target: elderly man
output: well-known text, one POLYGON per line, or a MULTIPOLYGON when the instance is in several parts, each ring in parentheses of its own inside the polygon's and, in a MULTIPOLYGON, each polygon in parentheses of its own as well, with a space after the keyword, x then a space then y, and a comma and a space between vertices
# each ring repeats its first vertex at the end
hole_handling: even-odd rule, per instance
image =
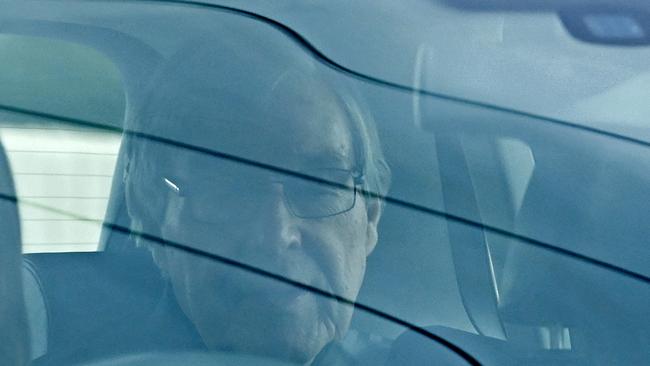
MULTIPOLYGON (((161 71, 151 97, 135 115, 130 128, 138 133, 130 140, 126 178, 128 207, 135 229, 193 249, 243 264, 354 301, 362 285, 368 257, 377 244, 377 228, 382 212, 381 196, 387 192, 390 174, 382 154, 373 121, 332 70, 327 71, 301 49, 287 41, 254 45, 250 42, 229 43, 222 40, 202 41, 183 50, 161 71), (142 133, 159 137, 146 139, 142 133)), ((158 266, 168 280, 168 300, 178 307, 197 336, 195 341, 207 349, 255 355, 299 363, 332 362, 333 349, 347 334, 353 311, 351 306, 273 278, 179 248, 148 243, 158 266)))

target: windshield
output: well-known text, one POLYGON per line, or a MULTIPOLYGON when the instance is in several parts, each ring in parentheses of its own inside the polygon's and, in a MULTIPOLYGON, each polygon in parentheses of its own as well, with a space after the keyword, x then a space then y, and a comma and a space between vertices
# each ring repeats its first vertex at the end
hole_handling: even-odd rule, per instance
MULTIPOLYGON (((482 12, 440 5, 429 9, 440 30, 434 34, 406 26, 396 32, 390 22, 371 34, 364 24, 391 9, 387 4, 362 12, 353 5, 271 6, 252 2, 242 9, 214 5, 155 3, 9 3, 0 35, 0 134, 4 156, 2 201, 10 219, 3 223, 7 298, 16 299, 0 309, 18 321, 0 332, 10 345, 9 363, 43 365, 68 364, 408 364, 412 363, 633 365, 648 363, 649 322, 645 314, 650 302, 646 213, 649 207, 650 143, 622 125, 645 131, 640 119, 645 104, 631 104, 634 113, 603 112, 603 104, 615 106, 617 89, 643 81, 645 47, 626 48, 584 43, 567 35, 555 14, 482 12), (325 33, 319 27, 344 8, 361 17, 325 33), (463 21, 452 37, 442 38, 454 18, 463 21), (410 33, 414 42, 391 48, 410 33), (355 26, 348 39, 339 36, 355 26)), ((633 102, 646 91, 633 86, 623 88, 633 102)))

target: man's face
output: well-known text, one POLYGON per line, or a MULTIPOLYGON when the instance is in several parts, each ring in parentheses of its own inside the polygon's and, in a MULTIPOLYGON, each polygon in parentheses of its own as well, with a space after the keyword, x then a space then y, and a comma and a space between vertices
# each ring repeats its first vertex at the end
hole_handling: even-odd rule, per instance
MULTIPOLYGON (((167 183, 170 187, 170 196, 162 233, 164 238, 233 259, 352 300, 356 298, 365 273, 366 259, 376 244, 379 209, 376 203, 370 203, 359 193, 326 194, 314 202, 311 189, 320 185, 283 174, 191 152, 178 152, 172 155, 167 183), (295 213, 321 216, 346 209, 346 211, 324 217, 300 218, 295 213)), ((207 346, 214 349, 265 355, 301 362, 310 362, 326 344, 346 334, 353 308, 290 285, 211 260, 171 249, 158 254, 159 263, 170 276, 175 295, 182 309, 195 326, 207 346)), ((263 163, 329 180, 334 178, 350 186, 354 185, 355 158, 350 133, 342 112, 334 104, 326 107, 307 104, 283 109, 282 114, 247 126, 239 125, 208 132, 214 134, 214 149, 263 163)))

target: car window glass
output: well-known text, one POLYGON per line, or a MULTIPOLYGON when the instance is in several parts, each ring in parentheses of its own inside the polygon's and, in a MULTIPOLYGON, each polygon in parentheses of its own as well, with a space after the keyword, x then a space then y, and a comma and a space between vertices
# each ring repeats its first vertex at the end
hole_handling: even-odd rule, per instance
POLYGON ((119 72, 107 58, 88 46, 40 37, 1 35, 0 40, 0 56, 3 66, 0 72, 0 96, 3 106, 10 108, 3 111, 0 123, 0 135, 12 167, 20 207, 23 238, 23 251, 27 253, 41 252, 90 251, 98 250, 100 223, 104 218, 120 137, 119 133, 85 127, 65 120, 84 120, 99 121, 108 125, 119 125, 124 113, 124 93, 119 72), (21 114, 22 110, 31 111, 31 118, 21 114))
MULTIPOLYGON (((31 73, 6 72, 7 86, 0 103, 2 141, 8 153, 16 181, 26 263, 39 279, 47 307, 47 349, 42 362, 91 364, 96 361, 128 364, 134 355, 149 360, 220 362, 347 364, 403 364, 433 361, 484 364, 644 364, 649 328, 643 314, 649 298, 644 226, 650 153, 648 143, 558 120, 431 93, 425 61, 408 76, 425 89, 414 89, 348 71, 320 54, 291 30, 254 14, 192 5, 100 2, 71 4, 51 23, 34 22, 32 32, 52 30, 51 39, 12 36, 10 46, 32 44, 38 64, 31 73), (56 22, 63 20, 77 24, 86 38, 56 22), (31 82, 38 94, 20 89, 31 82), (97 245, 102 227, 105 249, 97 245), (67 38, 84 39, 71 45, 67 38)), ((15 52, 14 69, 24 68, 25 53, 15 52)))

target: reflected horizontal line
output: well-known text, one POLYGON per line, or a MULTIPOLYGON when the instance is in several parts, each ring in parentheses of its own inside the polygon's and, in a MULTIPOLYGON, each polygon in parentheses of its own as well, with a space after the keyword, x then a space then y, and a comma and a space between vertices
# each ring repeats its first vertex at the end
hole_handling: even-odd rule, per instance
POLYGON ((27 246, 22 248, 22 253, 25 254, 51 253, 93 253, 99 251, 97 246, 93 246, 83 247, 79 246, 63 247, 51 247, 53 248, 34 246, 35 247, 27 246))
POLYGON ((58 219, 57 218, 51 219, 42 219, 36 218, 32 219, 26 218, 21 220, 21 221, 26 222, 49 222, 47 221, 58 222, 64 221, 71 222, 89 222, 98 223, 95 221, 99 220, 101 220, 104 218, 99 218, 77 219, 66 219, 62 218, 58 219))
POLYGON ((119 133, 113 132, 108 132, 104 130, 100 129, 81 129, 67 128, 45 127, 31 127, 8 125, 0 125, 0 129, 5 130, 21 130, 40 131, 62 131, 69 132, 97 134, 101 134, 109 136, 119 136, 119 133))
POLYGON ((75 197, 71 198, 61 197, 53 197, 49 196, 51 197, 46 197, 30 200, 23 197, 21 198, 21 202, 18 202, 18 205, 29 205, 30 208, 37 209, 49 210, 56 207, 53 206, 55 202, 58 206, 63 199, 66 202, 81 201, 79 202, 73 202, 76 204, 100 204, 107 199, 101 198, 91 198, 75 197), (35 204, 42 204, 51 198, 52 202, 53 200, 52 205, 44 205, 48 207, 31 207, 35 204))
POLYGON ((6 152, 10 154, 19 153, 24 153, 47 154, 66 154, 87 155, 110 156, 117 156, 117 152, 115 153, 106 153, 90 152, 68 151, 57 151, 37 150, 6 150, 6 152))
POLYGON ((112 178, 112 174, 79 174, 57 173, 39 173, 19 172, 15 172, 14 175, 17 176, 21 175, 24 176, 56 176, 79 177, 105 177, 112 178))
POLYGON ((55 199, 53 198, 60 199, 108 199, 109 197, 81 196, 24 196, 18 195, 19 200, 20 199, 55 199))
POLYGON ((23 243, 23 246, 37 246, 41 247, 46 246, 46 247, 67 246, 85 246, 98 245, 98 243, 89 242, 81 243, 73 243, 75 242, 68 243, 64 242, 60 243, 58 242, 54 242, 52 243, 23 243))

